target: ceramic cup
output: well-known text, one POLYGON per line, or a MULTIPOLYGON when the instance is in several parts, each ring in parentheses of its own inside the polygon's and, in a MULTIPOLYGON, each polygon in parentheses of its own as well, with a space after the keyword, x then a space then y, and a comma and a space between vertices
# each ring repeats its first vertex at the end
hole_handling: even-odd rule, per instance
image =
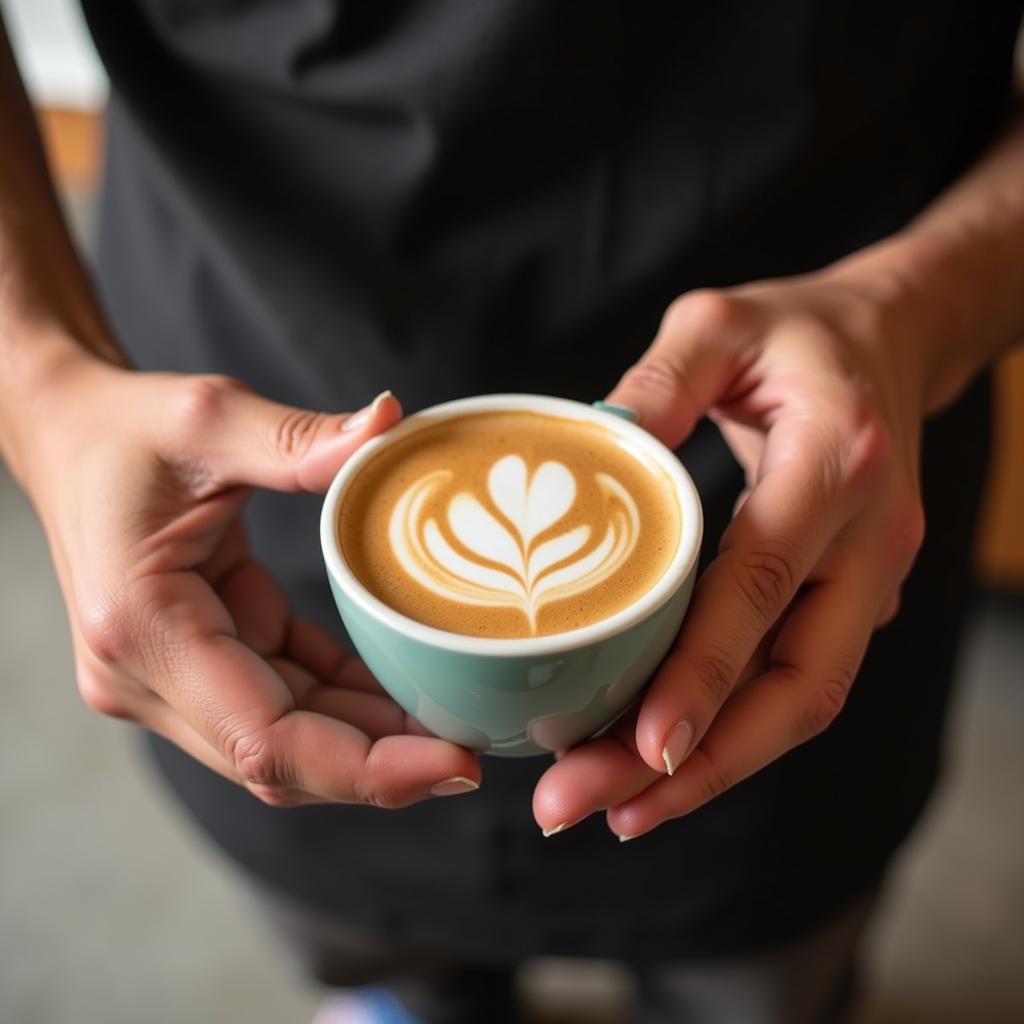
POLYGON ((597 403, 592 406, 558 398, 530 395, 492 395, 454 401, 420 411, 362 447, 341 469, 328 491, 321 514, 321 541, 330 584, 343 622, 360 656, 395 701, 436 735, 479 752, 508 756, 537 755, 568 748, 607 726, 634 700, 665 655, 679 629, 693 590, 702 533, 702 512, 696 488, 675 454, 630 420, 630 413, 597 403), (467 636, 427 626, 392 610, 369 592, 348 568, 336 536, 337 512, 358 469, 383 448, 428 425, 465 414, 503 411, 528 411, 600 425, 654 460, 674 484, 682 516, 679 545, 666 571, 650 591, 623 610, 599 622, 558 634, 514 639, 467 636))

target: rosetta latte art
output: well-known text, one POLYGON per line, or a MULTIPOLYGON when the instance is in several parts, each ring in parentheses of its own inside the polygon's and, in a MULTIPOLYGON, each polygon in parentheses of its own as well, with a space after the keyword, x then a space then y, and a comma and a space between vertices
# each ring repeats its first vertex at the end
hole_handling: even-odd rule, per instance
POLYGON ((449 541, 441 523, 423 511, 433 495, 453 479, 451 470, 432 470, 409 485, 397 503, 389 520, 389 539, 394 554, 404 571, 422 587, 454 603, 518 608, 526 616, 533 634, 537 633, 537 615, 545 604, 579 595, 607 581, 627 560, 638 542, 640 516, 635 500, 615 478, 600 471, 593 478, 605 497, 605 518, 595 529, 585 523, 559 532, 552 530, 571 511, 577 499, 577 482, 572 472, 559 461, 545 461, 530 475, 523 457, 508 454, 494 463, 487 476, 487 495, 501 518, 469 491, 458 491, 446 506, 447 529, 461 551, 449 541))

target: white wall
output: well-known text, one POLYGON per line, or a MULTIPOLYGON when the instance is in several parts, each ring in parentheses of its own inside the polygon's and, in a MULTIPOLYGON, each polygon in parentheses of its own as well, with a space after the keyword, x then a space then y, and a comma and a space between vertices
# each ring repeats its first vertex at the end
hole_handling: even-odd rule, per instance
POLYGON ((36 104, 95 111, 104 104, 107 93, 107 80, 89 35, 77 0, 0 0, 0 6, 22 74, 31 97, 36 104))

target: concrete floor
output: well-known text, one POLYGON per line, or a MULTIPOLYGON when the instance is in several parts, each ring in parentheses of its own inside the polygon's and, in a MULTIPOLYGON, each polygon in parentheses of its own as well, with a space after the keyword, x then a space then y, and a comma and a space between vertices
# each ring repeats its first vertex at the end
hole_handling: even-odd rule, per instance
MULTIPOLYGON (((287 972, 249 912, 229 868, 200 843, 146 772, 133 728, 87 711, 75 693, 64 611, 41 533, 27 502, 4 472, 0 472, 0 650, 4 651, 0 740, 0 1020, 12 1024, 169 1024, 216 1021, 279 1024, 309 1020, 319 995, 287 972)), ((1010 1024, 1024 1019, 1024 615, 1020 607, 989 603, 976 617, 964 665, 948 777, 924 824, 903 857, 871 939, 869 998, 857 1024, 1010 1024)), ((544 1020, 612 1021, 626 993, 625 982, 609 965, 543 961, 530 965, 523 982, 545 1008, 544 1020)))

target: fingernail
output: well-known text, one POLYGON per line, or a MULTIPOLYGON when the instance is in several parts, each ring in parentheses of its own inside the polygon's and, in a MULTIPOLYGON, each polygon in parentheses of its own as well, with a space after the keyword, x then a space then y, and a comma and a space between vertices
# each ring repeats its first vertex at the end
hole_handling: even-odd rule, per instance
POLYGON ((349 431, 357 429, 366 424, 372 417, 383 402, 393 394, 390 390, 386 390, 377 395, 370 405, 348 417, 342 424, 341 431, 349 431))
POLYGON ((638 834, 628 835, 619 835, 619 839, 620 843, 624 843, 639 837, 642 833, 638 834))
POLYGON ((688 721, 679 721, 668 734, 662 752, 662 756, 668 775, 672 775, 684 759, 689 749, 693 736, 693 727, 688 721))
POLYGON ((584 818, 564 821, 549 829, 542 829, 542 834, 544 838, 550 837, 566 830, 578 824, 584 818))
POLYGON ((477 790, 480 784, 466 777, 457 776, 437 783, 430 787, 430 795, 440 797, 457 795, 477 790))

